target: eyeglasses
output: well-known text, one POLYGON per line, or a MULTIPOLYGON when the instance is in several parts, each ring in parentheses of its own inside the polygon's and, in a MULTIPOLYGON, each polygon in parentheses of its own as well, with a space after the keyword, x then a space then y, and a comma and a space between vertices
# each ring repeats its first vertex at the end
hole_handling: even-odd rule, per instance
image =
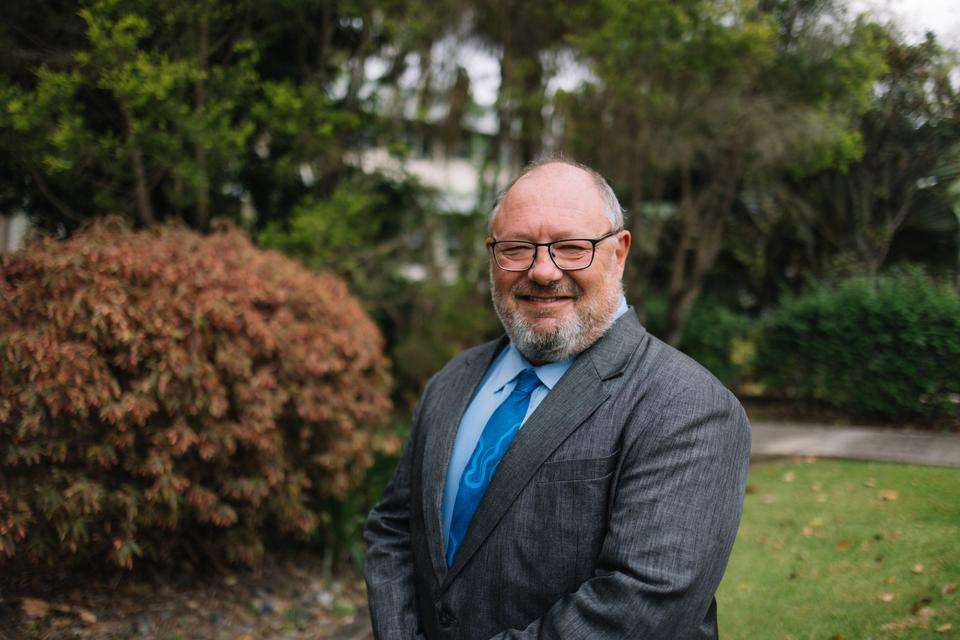
POLYGON ((546 247, 551 260, 558 269, 565 271, 573 271, 585 269, 591 266, 598 243, 621 232, 624 228, 618 228, 599 238, 593 239, 564 239, 546 243, 538 243, 516 240, 489 240, 487 244, 498 267, 506 271, 522 272, 531 268, 536 260, 537 248, 541 246, 546 247))

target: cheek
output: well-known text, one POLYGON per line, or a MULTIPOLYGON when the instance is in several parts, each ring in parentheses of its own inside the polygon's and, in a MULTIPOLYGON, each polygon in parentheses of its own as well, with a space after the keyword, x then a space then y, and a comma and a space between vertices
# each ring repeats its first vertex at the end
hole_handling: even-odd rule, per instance
POLYGON ((510 290, 519 279, 520 273, 506 272, 494 266, 491 271, 491 281, 495 291, 508 298, 510 290))
POLYGON ((589 298, 593 296, 601 281, 594 272, 592 267, 582 272, 572 272, 567 274, 571 279, 576 288, 579 289, 579 295, 583 298, 589 298))

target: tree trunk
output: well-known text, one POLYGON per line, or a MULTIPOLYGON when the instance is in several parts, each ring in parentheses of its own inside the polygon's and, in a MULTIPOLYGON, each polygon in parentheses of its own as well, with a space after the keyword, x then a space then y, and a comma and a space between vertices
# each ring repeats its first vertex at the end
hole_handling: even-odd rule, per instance
POLYGON ((526 164, 536 159, 541 150, 543 131, 543 68, 538 56, 525 56, 520 62, 521 81, 523 94, 519 96, 521 124, 519 151, 521 163, 526 164))
MULTIPOLYGON (((198 65, 200 73, 195 85, 195 109, 197 121, 203 127, 205 123, 205 108, 207 97, 205 82, 208 66, 209 44, 209 8, 204 4, 199 20, 198 31, 198 65)), ((197 179, 195 227, 200 230, 207 230, 209 214, 209 181, 206 145, 204 139, 205 131, 200 130, 195 141, 195 157, 196 169, 198 174, 197 179)))
POLYGON ((144 227, 153 225, 156 221, 152 207, 147 177, 143 157, 130 115, 124 107, 123 114, 126 123, 127 143, 134 175, 134 195, 139 223, 144 227))

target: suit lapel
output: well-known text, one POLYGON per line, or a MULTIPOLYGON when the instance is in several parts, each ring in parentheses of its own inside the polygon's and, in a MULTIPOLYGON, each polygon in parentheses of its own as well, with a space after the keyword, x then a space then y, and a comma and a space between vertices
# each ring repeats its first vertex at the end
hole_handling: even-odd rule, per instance
POLYGON ((442 520, 442 504, 445 479, 460 421, 475 390, 495 356, 507 342, 506 336, 482 346, 453 373, 451 379, 437 392, 439 396, 429 408, 428 417, 429 424, 426 431, 422 472, 423 482, 422 500, 425 523, 425 531, 430 549, 430 555, 438 584, 442 582, 447 569, 443 543, 442 520))
POLYGON ((519 432, 499 465, 467 531, 453 563, 442 582, 442 589, 447 587, 497 525, 507 510, 550 454, 609 397, 605 381, 620 374, 640 344, 644 331, 632 309, 619 319, 603 337, 579 356, 533 413, 519 432))

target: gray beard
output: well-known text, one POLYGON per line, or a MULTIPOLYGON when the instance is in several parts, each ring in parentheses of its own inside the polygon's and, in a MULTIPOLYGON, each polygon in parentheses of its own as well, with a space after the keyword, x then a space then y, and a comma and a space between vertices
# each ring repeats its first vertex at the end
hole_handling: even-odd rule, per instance
MULTIPOLYGON (((532 363, 556 362, 581 353, 599 339, 612 325, 619 298, 622 293, 622 285, 618 280, 615 287, 606 286, 604 291, 599 292, 594 304, 576 307, 573 317, 550 332, 535 332, 532 325, 517 310, 509 308, 505 301, 513 295, 512 291, 499 292, 491 281, 492 296, 494 307, 504 329, 514 346, 532 363)), ((537 292, 546 293, 556 291, 557 286, 536 287, 537 292)))

